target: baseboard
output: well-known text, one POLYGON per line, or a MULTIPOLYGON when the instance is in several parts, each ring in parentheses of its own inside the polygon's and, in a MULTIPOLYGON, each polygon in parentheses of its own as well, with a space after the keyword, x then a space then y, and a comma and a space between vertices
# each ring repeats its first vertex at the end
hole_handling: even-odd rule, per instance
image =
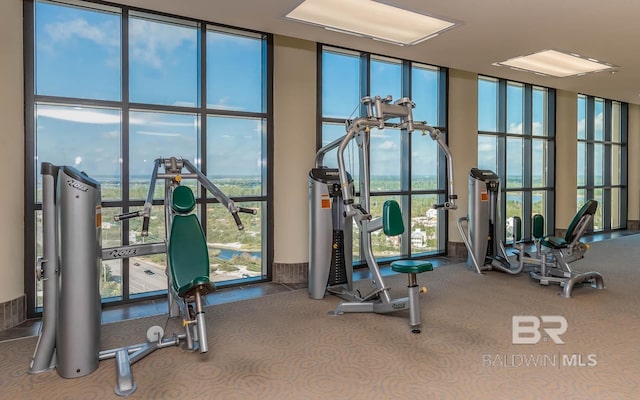
POLYGON ((466 259, 468 255, 468 252, 466 247, 464 243, 460 242, 453 242, 449 241, 447 245, 447 256, 449 257, 466 259))
POLYGON ((309 265, 307 261, 302 263, 274 263, 272 270, 272 282, 279 283, 287 283, 291 284, 306 283, 308 282, 308 273, 309 265))
POLYGON ((627 220, 627 230, 630 230, 635 231, 640 230, 640 221, 636 220, 627 220))
POLYGON ((26 320, 26 296, 24 294, 15 299, 0 303, 0 331, 18 326, 26 320))

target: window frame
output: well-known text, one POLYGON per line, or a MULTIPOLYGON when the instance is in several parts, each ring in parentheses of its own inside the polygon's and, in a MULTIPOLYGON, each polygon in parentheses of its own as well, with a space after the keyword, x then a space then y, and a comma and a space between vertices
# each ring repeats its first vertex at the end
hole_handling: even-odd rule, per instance
MULTIPOLYGON (((37 303, 36 286, 36 271, 32 266, 36 264, 36 216, 42 209, 42 203, 35 198, 39 170, 36 148, 36 128, 35 107, 40 104, 64 105, 84 107, 103 107, 120 110, 121 114, 120 129, 120 172, 121 195, 119 199, 102 200, 103 213, 105 209, 123 212, 141 209, 145 199, 130 198, 129 174, 130 150, 129 145, 130 113, 137 112, 183 113, 195 115, 199 122, 197 129, 197 151, 201 171, 207 175, 207 117, 255 118, 262 120, 263 128, 261 150, 261 187, 259 195, 229 196, 240 206, 244 203, 257 203, 262 205, 260 225, 262 271, 259 277, 230 280, 219 282, 221 287, 269 281, 272 275, 273 253, 273 224, 268 223, 273 215, 273 35, 246 29, 219 25, 209 21, 173 15, 140 8, 88 0, 26 0, 23 4, 24 25, 25 117, 25 266, 24 271, 28 318, 41 316, 41 308, 37 303), (75 7, 92 11, 116 13, 120 16, 120 50, 121 96, 119 101, 64 97, 36 94, 35 21, 37 3, 45 3, 68 7, 75 7), (193 106, 134 103, 129 102, 129 20, 130 16, 142 17, 196 28, 198 65, 196 76, 198 101, 193 106), (206 37, 210 29, 261 40, 261 87, 262 110, 251 112, 207 107, 206 60, 207 56, 206 37)), ((121 292, 119 296, 102 299, 103 304, 115 305, 166 297, 166 290, 137 293, 129 293, 129 258, 122 261, 122 277, 121 292)), ((203 229, 207 232, 207 208, 219 202, 210 196, 203 196, 206 190, 198 185, 197 201, 198 213, 203 229)), ((121 245, 129 244, 130 221, 124 220, 121 227, 121 245)), ((155 199, 153 205, 162 205, 163 201, 155 199)))
MULTIPOLYGON (((438 124, 430 124, 441 131, 445 142, 447 137, 448 93, 448 68, 440 67, 382 55, 318 43, 317 48, 317 85, 318 89, 316 137, 316 151, 323 147, 323 124, 345 124, 345 118, 323 117, 323 55, 324 51, 358 57, 359 61, 359 99, 365 96, 387 95, 368 92, 371 85, 371 60, 398 63, 401 67, 401 85, 402 97, 412 98, 412 67, 419 67, 431 69, 437 72, 438 85, 437 112, 438 124)), ((440 204, 446 202, 447 174, 446 168, 447 164, 445 154, 438 149, 437 154, 437 189, 416 189, 412 187, 411 143, 415 135, 420 135, 420 132, 414 132, 410 135, 401 135, 401 142, 401 161, 400 184, 398 190, 376 191, 372 190, 370 194, 372 202, 377 198, 392 197, 399 197, 406 226, 411 226, 414 197, 423 196, 436 196, 440 204)), ((407 228, 401 237, 399 254, 386 257, 375 257, 383 263, 400 258, 421 258, 446 254, 448 245, 447 211, 439 210, 438 215, 438 223, 436 228, 437 242, 437 249, 421 252, 412 250, 411 238, 412 230, 407 228)), ((364 246, 354 243, 353 265, 359 267, 366 265, 365 256, 361 252, 364 246)), ((353 118, 366 115, 366 111, 362 105, 354 105, 355 111, 353 118)), ((356 182, 355 187, 357 197, 360 189, 356 182)), ((354 235, 354 240, 360 240, 359 235, 354 235)), ((391 124, 385 124, 390 128, 391 124)))
MULTIPOLYGON (((500 207, 500 215, 506 216, 507 206, 507 198, 510 193, 517 194, 522 193, 522 238, 526 241, 532 241, 532 220, 524 216, 533 215, 533 196, 535 192, 545 192, 544 218, 546 234, 553 234, 555 230, 555 90, 551 88, 482 75, 478 75, 478 86, 484 81, 496 82, 497 88, 495 109, 496 113, 496 131, 480 130, 481 124, 478 120, 478 141, 482 138, 494 138, 496 150, 496 168, 495 173, 499 176, 501 183, 501 197, 499 201, 500 207), (508 121, 508 88, 510 84, 523 88, 522 113, 522 132, 509 132, 508 121), (517 139, 522 140, 522 186, 510 186, 507 181, 508 167, 508 141, 517 139), (533 141, 546 141, 547 164, 545 182, 543 186, 533 186, 533 141), (546 126, 540 134, 534 134, 534 107, 533 95, 535 90, 546 90, 546 106, 544 106, 546 126)), ((507 229, 502 229, 503 235, 501 239, 506 243, 512 242, 512 237, 507 237, 507 229)), ((478 98, 478 106, 480 115, 480 92, 478 98)), ((478 150, 478 162, 480 165, 481 155, 478 150)), ((503 222, 506 228, 508 216, 503 222)))
POLYGON ((580 171, 580 157, 578 153, 576 169, 578 179, 576 211, 580 208, 586 199, 596 198, 596 191, 602 191, 602 201, 599 201, 597 215, 601 218, 602 228, 596 229, 597 224, 595 220, 588 229, 588 233, 597 232, 609 232, 617 230, 623 230, 627 228, 628 176, 628 104, 626 103, 582 94, 578 94, 577 107, 581 107, 581 101, 584 102, 585 119, 583 136, 581 130, 580 112, 577 113, 577 130, 576 135, 578 152, 582 146, 585 152, 584 159, 583 171, 580 171), (619 209, 618 218, 620 226, 612 228, 612 208, 612 189, 619 189, 619 209), (619 183, 612 183, 612 151, 615 145, 620 150, 619 161, 619 183), (595 170, 596 158, 595 146, 602 146, 602 183, 596 182, 595 170), (619 108, 619 136, 617 142, 613 137, 612 127, 613 109, 616 104, 619 108), (602 104, 602 117, 601 130, 597 126, 596 104, 602 104), (579 180, 581 172, 584 177, 584 183, 579 180), (584 199, 580 202, 580 192, 584 193, 584 199))

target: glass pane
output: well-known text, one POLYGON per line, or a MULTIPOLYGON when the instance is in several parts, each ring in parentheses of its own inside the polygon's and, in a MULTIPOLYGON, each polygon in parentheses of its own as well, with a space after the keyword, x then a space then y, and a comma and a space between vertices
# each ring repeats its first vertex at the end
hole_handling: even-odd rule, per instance
MULTIPOLYGON (((401 255, 401 241, 403 235, 391 236, 387 236, 380 230, 371 234, 372 248, 373 252, 376 259, 392 257, 401 255)), ((396 200, 402 208, 401 198, 398 196, 372 196, 370 200, 370 212, 374 219, 382 216, 382 210, 384 202, 388 200, 396 200)))
POLYGON ((497 132, 498 128, 498 114, 497 110, 498 96, 498 81, 490 78, 478 78, 478 131, 497 132))
POLYGON ((497 173, 497 139, 495 136, 483 135, 478 135, 478 168, 483 169, 490 170, 497 173))
MULTIPOLYGON (((131 111, 130 116, 129 150, 130 156, 130 199, 145 199, 146 197, 150 178, 153 171, 154 159, 161 158, 176 157, 189 160, 195 163, 197 156, 198 119, 195 115, 187 114, 153 112, 131 111)), ((158 180, 153 197, 159 199, 164 198, 164 183, 158 180)))
POLYGON ((199 52, 198 41, 198 31, 196 27, 181 25, 174 22, 166 22, 140 17, 129 17, 129 49, 130 101, 136 103, 145 103, 194 107, 199 104, 198 91, 199 74, 198 57, 199 52))
POLYGON ((545 140, 534 139, 532 142, 532 187, 544 187, 548 184, 546 178, 548 173, 547 166, 547 161, 548 157, 547 150, 547 141, 545 140))
MULTIPOLYGON (((122 289, 123 284, 122 277, 122 260, 118 259, 113 260, 101 260, 100 294, 102 299, 111 298, 117 298, 122 297, 123 290, 122 289)), ((139 278, 137 274, 133 279, 139 278)), ((133 278, 130 274, 130 280, 133 278)))
POLYGON ((621 180, 622 164, 622 146, 616 145, 610 145, 611 151, 611 185, 619 185, 623 182, 621 180))
MULTIPOLYGON (((35 252, 36 260, 40 259, 44 255, 43 246, 43 215, 42 211, 36 210, 35 215, 35 236, 36 240, 35 245, 35 252)), ((44 282, 42 279, 38 280, 33 275, 31 276, 35 281, 36 294, 35 299, 35 307, 43 307, 43 287, 44 282)))
POLYGON ((370 96, 377 96, 384 97, 391 95, 394 102, 402 97, 402 63, 398 60, 393 60, 385 58, 376 58, 372 57, 370 64, 370 96))
POLYGON ((412 196, 411 211, 411 254, 416 255, 422 253, 437 251, 440 247, 438 241, 438 224, 443 211, 437 210, 431 207, 438 202, 438 196, 434 194, 424 195, 412 196))
POLYGON ((507 133, 518 133, 522 134, 524 131, 523 126, 524 124, 523 115, 524 85, 515 83, 508 83, 507 88, 507 133))
POLYGON ((506 187, 511 188, 518 188, 523 187, 523 139, 508 137, 507 140, 507 164, 506 168, 507 182, 506 187))
POLYGON ((515 216, 523 218, 523 192, 506 192, 506 199, 507 200, 506 207, 506 219, 505 217, 506 225, 505 233, 506 235, 506 243, 513 243, 514 233, 514 218, 515 216))
POLYGON ((322 54, 322 116, 326 118, 342 118, 346 119, 355 116, 359 116, 359 106, 361 97, 360 88, 360 60, 358 55, 352 54, 339 53, 334 51, 324 50, 322 54))
POLYGON ((119 14, 42 2, 35 2, 35 72, 36 94, 46 95, 117 101, 121 99, 121 18, 119 14))
POLYGON ((207 177, 229 196, 243 196, 262 195, 265 182, 262 177, 266 175, 266 155, 262 150, 264 146, 266 131, 265 120, 256 118, 207 117, 207 177))
MULTIPOLYGON (((354 221, 352 221, 352 245, 353 253, 352 262, 356 267, 356 264, 360 262, 361 258, 360 255, 360 232, 357 223, 354 221)), ((359 199, 357 196, 354 200, 355 203, 359 203, 359 199)), ((367 264, 364 261, 363 264, 367 264)), ((361 264, 363 266, 367 266, 362 264, 361 264)))
POLYGON ((603 176, 604 160, 604 145, 596 143, 594 146, 594 164, 593 177, 595 186, 600 186, 604 184, 603 176))
MULTIPOLYGON (((263 43, 261 38, 251 37, 217 31, 209 30, 207 36, 207 108, 253 112, 265 112, 265 107, 263 72, 263 43)), ((194 76, 197 71, 193 71, 194 76)))
POLYGON ((621 103, 614 101, 612 104, 611 130, 612 137, 611 141, 615 143, 620 143, 622 139, 621 132, 621 103))
MULTIPOLYGON (((322 146, 325 146, 341 137, 345 136, 345 125, 341 124, 323 123, 322 128, 323 129, 322 136, 322 146)), ((338 164, 337 159, 337 147, 324 154, 321 165, 332 168, 337 168, 338 164)), ((347 156, 353 153, 350 151, 345 151, 345 163, 350 166, 352 163, 350 159, 348 161, 347 156)), ((348 172, 353 174, 353 170, 348 172)), ((357 165, 357 161, 355 161, 357 165)))
MULTIPOLYGON (((167 277, 165 271, 167 266, 165 253, 133 257, 129 259, 129 289, 131 294, 135 294, 163 290, 167 290, 167 277)), ((151 212, 149 227, 148 232, 148 236, 141 236, 143 218, 136 218, 129 220, 130 227, 129 232, 129 244, 154 243, 166 241, 166 236, 164 210, 164 206, 153 206, 151 212)))
POLYGON ((594 140, 600 141, 604 141, 604 131, 603 127, 604 117, 604 100, 600 99, 595 99, 594 106, 594 140))
POLYGON ((594 190, 594 200, 598 201, 598 206, 596 212, 594 216, 593 231, 599 231, 604 229, 603 218, 603 209, 604 205, 603 198, 604 189, 598 188, 594 190))
POLYGON ((578 139, 585 140, 586 138, 586 97, 582 95, 578 95, 577 106, 577 117, 578 121, 577 134, 578 139))
POLYGON ((534 87, 532 93, 532 135, 537 136, 544 136, 548 135, 547 125, 548 125, 547 113, 548 103, 548 93, 547 89, 534 87))
POLYGON ((121 221, 114 221, 114 216, 122 212, 121 208, 106 207, 102 207, 102 227, 101 236, 103 249, 120 246, 122 245, 122 230, 121 221))
POLYGON ((618 229, 623 228, 621 217, 621 192, 620 188, 611 188, 611 200, 610 204, 611 208, 610 212, 611 218, 611 229, 618 229))
POLYGON ((216 282, 264 276, 265 274, 262 263, 263 258, 262 237, 263 216, 266 209, 266 202, 244 202, 235 204, 240 207, 251 208, 257 210, 257 215, 241 213, 240 217, 245 230, 239 231, 230 213, 220 204, 207 204, 207 236, 211 273, 211 279, 216 282))
POLYGON ((93 178, 105 184, 105 189, 102 193, 103 200, 116 200, 121 198, 120 136, 121 128, 121 115, 119 110, 100 108, 76 107, 45 105, 38 105, 36 107, 36 169, 36 202, 42 202, 41 191, 42 179, 40 173, 41 162, 49 162, 55 165, 65 165, 72 166, 86 173, 93 178))
POLYGON ((396 129, 387 128, 382 130, 374 129, 371 130, 370 151, 370 192, 377 192, 396 191, 401 189, 401 158, 402 154, 401 145, 401 135, 400 131, 396 129))
POLYGON ((587 185, 586 174, 586 143, 582 142, 578 142, 577 145, 577 184, 579 187, 587 185))
POLYGON ((576 212, 585 204, 588 199, 587 198, 587 190, 585 189, 578 189, 577 192, 577 201, 576 212))
POLYGON ((438 144, 427 135, 422 136, 420 132, 412 132, 411 152, 412 172, 411 181, 413 190, 438 190, 438 177, 440 173, 444 173, 444 171, 440 172, 438 162, 439 149, 438 144))
MULTIPOLYGON (((101 260, 102 267, 101 271, 100 288, 101 298, 122 297, 122 261, 118 259, 116 260, 101 260)), ((117 214, 121 213, 121 208, 116 208, 102 207, 102 225, 101 236, 103 249, 122 246, 122 225, 121 221, 114 221, 113 217, 117 214)), ((104 185, 103 188, 103 197, 104 195, 104 185)))
POLYGON ((429 125, 436 126, 441 126, 441 122, 438 120, 439 110, 439 78, 440 72, 437 67, 421 66, 413 66, 411 71, 412 73, 411 80, 412 84, 411 99, 417 105, 413 112, 413 118, 417 121, 426 121, 429 125))
POLYGON ((547 195, 547 191, 532 191, 532 215, 539 214, 546 217, 547 195))

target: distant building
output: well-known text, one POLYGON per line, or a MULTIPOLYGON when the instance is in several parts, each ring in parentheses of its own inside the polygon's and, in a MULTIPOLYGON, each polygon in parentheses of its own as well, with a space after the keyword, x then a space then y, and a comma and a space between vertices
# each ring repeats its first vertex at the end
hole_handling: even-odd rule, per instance
POLYGON ((412 247, 425 247, 426 243, 427 236, 425 232, 418 228, 413 232, 411 234, 411 241, 412 247))

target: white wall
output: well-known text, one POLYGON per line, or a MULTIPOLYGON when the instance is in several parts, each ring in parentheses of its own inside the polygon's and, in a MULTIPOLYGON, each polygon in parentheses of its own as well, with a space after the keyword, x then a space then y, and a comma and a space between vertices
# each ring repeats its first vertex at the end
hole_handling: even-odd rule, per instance
MULTIPOLYGON (((576 200, 577 196, 577 175, 576 171, 577 165, 577 93, 560 90, 556 90, 556 184, 555 188, 556 194, 556 201, 555 224, 557 229, 567 229, 577 210, 576 200)), ((552 231, 546 234, 554 234, 552 231)))
POLYGON ((453 155, 454 171, 453 175, 455 191, 458 196, 457 202, 458 210, 449 212, 448 223, 449 227, 448 238, 449 242, 455 242, 462 243, 462 239, 457 228, 458 219, 467 215, 468 203, 468 178, 470 169, 478 166, 477 147, 478 115, 477 98, 477 74, 458 70, 449 70, 449 88, 448 145, 453 155))
MULTIPOLYGON (((273 187, 274 211, 274 263, 298 263, 308 261, 308 172, 312 166, 315 152, 316 84, 316 43, 275 35, 274 64, 274 183, 273 187)), ((24 168, 22 0, 3 0, 0 4, 0 109, 2 128, 0 132, 0 154, 6 173, 0 212, 0 274, 0 303, 23 295, 24 281, 24 217, 24 168)), ((449 242, 462 242, 456 227, 457 218, 466 215, 469 169, 477 165, 477 76, 473 73, 451 70, 449 85, 449 145, 454 155, 454 178, 459 209, 449 213, 449 242)), ((565 229, 575 212, 576 174, 576 93, 557 91, 557 197, 556 226, 565 229)), ((640 106, 631 105, 629 115, 629 219, 640 220, 640 160, 635 156, 640 149, 640 106)))
POLYGON ((637 155, 640 154, 640 105, 629 104, 628 129, 628 208, 628 220, 635 221, 640 221, 640 157, 637 155))
POLYGON ((1 51, 0 62, 0 119, 2 123, 0 129, 0 159, 4 169, 2 196, 0 211, 0 297, 0 303, 15 299, 24 294, 24 192, 24 128, 23 87, 22 0, 3 0, 0 4, 0 47, 1 51))
POLYGON ((308 261, 309 204, 308 193, 308 173, 313 166, 315 151, 316 121, 316 43, 280 36, 274 36, 274 184, 273 188, 274 210, 274 263, 302 263, 308 261))

